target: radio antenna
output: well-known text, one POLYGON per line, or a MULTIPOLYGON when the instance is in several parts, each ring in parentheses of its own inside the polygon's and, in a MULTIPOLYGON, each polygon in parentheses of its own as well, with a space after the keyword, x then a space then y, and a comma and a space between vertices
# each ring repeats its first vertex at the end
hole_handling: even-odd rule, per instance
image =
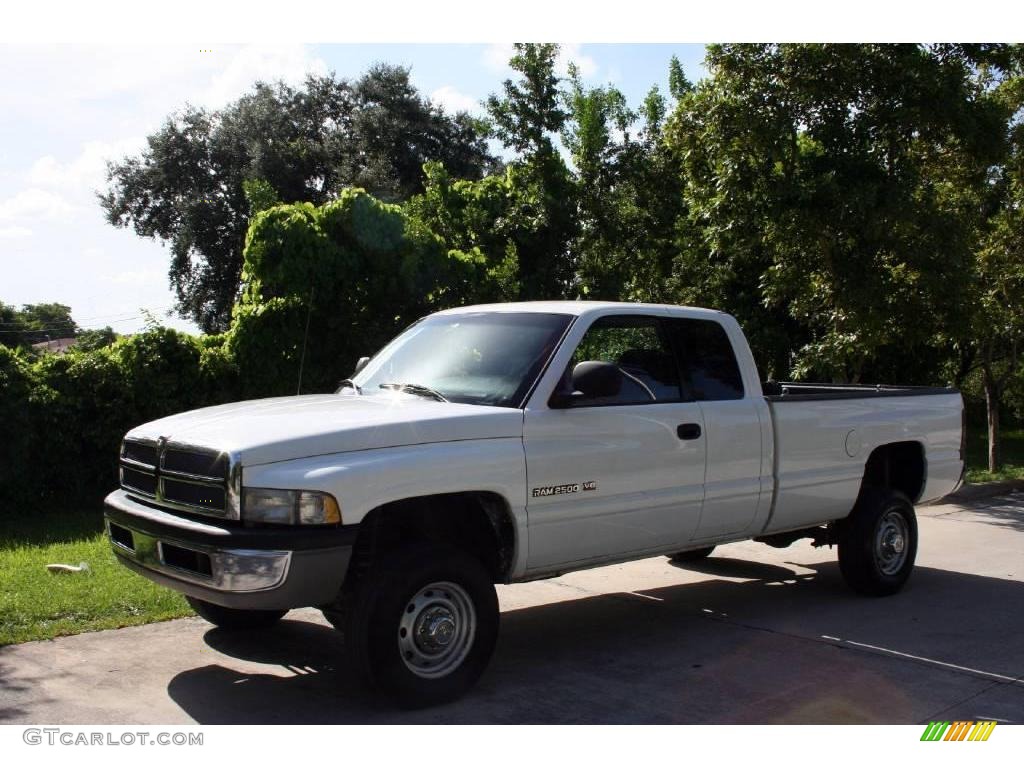
POLYGON ((301 387, 308 335, 314 291, 313 285, 311 285, 307 311, 307 315, 303 340, 302 350, 298 375, 298 381, 296 395, 301 395, 301 387))

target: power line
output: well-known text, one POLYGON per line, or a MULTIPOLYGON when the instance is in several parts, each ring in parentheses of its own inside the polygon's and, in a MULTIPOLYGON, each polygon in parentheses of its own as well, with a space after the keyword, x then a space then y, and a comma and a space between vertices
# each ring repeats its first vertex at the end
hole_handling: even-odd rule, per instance
MULTIPOLYGON (((127 314, 131 311, 121 313, 117 313, 112 315, 105 315, 82 318, 78 320, 83 322, 86 321, 116 317, 120 315, 127 314)), ((166 309, 170 309, 173 305, 166 305, 161 307, 145 308, 149 311, 156 312, 166 309)), ((136 311, 138 310, 131 310, 136 311)))
POLYGON ((40 329, 32 328, 28 328, 21 330, 0 330, 0 333, 14 333, 29 334, 53 332, 61 331, 64 332, 72 332, 76 329, 65 326, 60 328, 46 328, 40 329))
MULTIPOLYGON (((26 327, 21 329, 11 330, 6 330, 0 329, 0 333, 23 333, 27 334, 63 331, 73 332, 77 329, 71 325, 66 326, 49 328, 42 328, 26 327)), ((118 320, 110 321, 110 323, 115 324, 143 319, 143 315, 133 317, 125 318, 118 320)), ((98 330, 103 329, 86 329, 78 328, 79 331, 98 330)))
MULTIPOLYGON (((39 333, 53 331, 64 331, 73 332, 77 329, 73 323, 62 327, 46 328, 37 328, 28 326, 17 329, 0 329, 0 333, 39 333)), ((117 320, 108 321, 108 324, 115 324, 142 319, 143 316, 139 316, 124 318, 117 320)), ((79 329, 77 330, 101 330, 99 329, 79 329)))
MULTIPOLYGON (((109 322, 120 322, 126 320, 136 319, 141 316, 137 315, 129 317, 120 317, 131 312, 127 312, 81 318, 70 318, 69 322, 78 323, 96 320, 110 319, 109 322)), ((10 321, 0 321, 0 326, 17 325, 21 325, 25 321, 15 320, 10 321)), ((166 309, 170 309, 172 305, 157 307, 151 309, 147 308, 147 310, 155 313, 166 309)))

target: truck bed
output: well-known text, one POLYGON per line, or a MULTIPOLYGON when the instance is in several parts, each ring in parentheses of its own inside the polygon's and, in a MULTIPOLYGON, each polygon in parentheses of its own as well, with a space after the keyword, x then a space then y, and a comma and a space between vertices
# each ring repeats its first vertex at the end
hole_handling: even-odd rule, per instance
POLYGON ((770 383, 764 388, 773 423, 773 474, 775 482, 774 506, 765 532, 791 530, 829 519, 840 519, 848 515, 859 492, 868 459, 877 446, 903 445, 900 461, 901 469, 926 478, 919 488, 907 493, 916 504, 944 496, 959 485, 962 472, 962 398, 955 389, 940 387, 916 387, 778 383, 770 383))

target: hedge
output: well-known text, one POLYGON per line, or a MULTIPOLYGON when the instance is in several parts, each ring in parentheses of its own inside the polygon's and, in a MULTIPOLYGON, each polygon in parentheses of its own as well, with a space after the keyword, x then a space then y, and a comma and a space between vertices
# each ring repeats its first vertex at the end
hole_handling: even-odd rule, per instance
POLYGON ((220 336, 197 338, 166 328, 155 328, 92 351, 71 351, 62 355, 48 355, 34 361, 15 351, 0 346, 0 433, 6 437, 0 445, 0 516, 51 507, 98 507, 104 495, 117 485, 117 459, 120 439, 131 427, 172 413, 238 399, 239 376, 220 336))

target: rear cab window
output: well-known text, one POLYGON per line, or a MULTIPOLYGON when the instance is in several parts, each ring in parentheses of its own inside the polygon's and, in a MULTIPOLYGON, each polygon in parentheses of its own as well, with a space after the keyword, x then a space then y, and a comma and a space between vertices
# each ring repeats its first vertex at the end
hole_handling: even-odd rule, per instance
POLYGON ((678 362, 683 392, 685 399, 699 401, 742 400, 745 393, 739 366, 731 343, 723 326, 712 320, 675 317, 667 321, 668 331, 678 362))

